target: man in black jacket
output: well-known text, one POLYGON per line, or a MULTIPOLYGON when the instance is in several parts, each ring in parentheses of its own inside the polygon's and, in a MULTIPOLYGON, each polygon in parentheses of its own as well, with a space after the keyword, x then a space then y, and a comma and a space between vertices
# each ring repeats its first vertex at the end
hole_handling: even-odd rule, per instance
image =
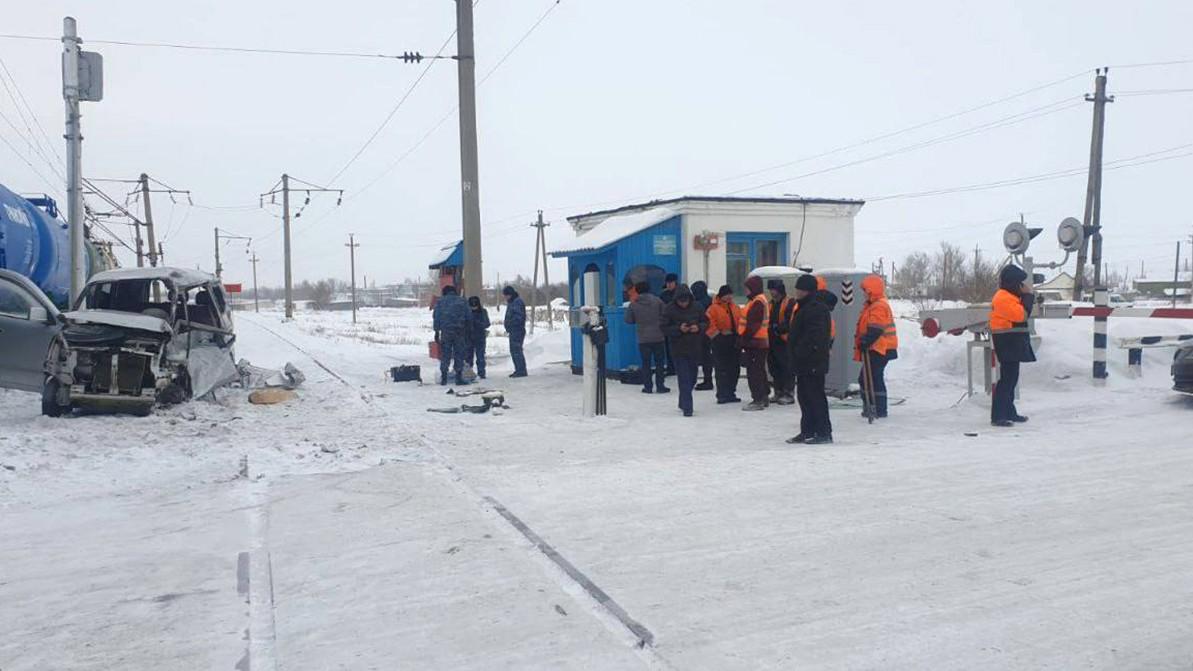
POLYGON ((829 366, 831 343, 831 311, 818 294, 817 279, 808 273, 797 278, 795 292, 799 306, 792 320, 789 336, 790 359, 796 378, 796 393, 801 412, 801 429, 798 435, 788 439, 787 443, 800 443, 812 445, 832 443, 832 430, 825 387, 826 376, 829 366))
MULTIPOLYGON (((703 381, 695 386, 696 390, 714 390, 713 373, 713 361, 711 349, 711 340, 706 333, 703 339, 700 363, 703 373, 703 381)), ((706 313, 712 303, 712 298, 708 292, 707 282, 697 281, 690 285, 694 303, 699 306, 702 311, 706 313)))
POLYGON ((698 367, 703 350, 709 320, 703 308, 695 302, 693 295, 687 286, 680 284, 676 291, 672 302, 665 306, 663 314, 662 330, 671 340, 674 358, 679 396, 679 407, 685 417, 691 417, 693 413, 693 404, 692 391, 695 386, 698 367))

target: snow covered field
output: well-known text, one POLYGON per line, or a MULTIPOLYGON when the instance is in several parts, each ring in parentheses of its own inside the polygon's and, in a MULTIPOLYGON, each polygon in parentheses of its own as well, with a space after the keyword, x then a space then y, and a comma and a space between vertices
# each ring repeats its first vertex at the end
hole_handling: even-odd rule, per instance
MULTIPOLYGON (((265 367, 293 361, 309 379, 289 406, 253 407, 239 390, 220 391, 218 402, 195 402, 145 418, 95 416, 56 420, 40 417, 35 395, 0 392, 0 669, 492 669, 497 668, 830 669, 1190 669, 1193 659, 1193 400, 1170 393, 1169 350, 1146 350, 1144 378, 1126 378, 1126 352, 1111 349, 1110 383, 1098 389, 1089 384, 1091 321, 1041 321, 1040 363, 1025 367, 1020 408, 1032 421, 1011 430, 992 430, 984 397, 957 402, 966 388, 963 338, 921 339, 914 322, 900 320, 901 356, 889 369, 892 396, 908 399, 873 427, 848 403, 834 406, 835 446, 791 447, 782 441, 796 432, 798 411, 787 407, 748 415, 698 392, 696 418, 680 417, 673 395, 643 397, 634 386, 610 385, 608 418, 581 418, 579 380, 567 370, 567 331, 540 331, 527 347, 532 377, 509 382, 505 342, 491 337, 492 385, 506 390, 511 409, 499 416, 431 414, 426 409, 453 404, 441 387, 386 383, 383 372, 398 363, 420 363, 431 381, 426 310, 364 310, 354 328, 347 313, 304 313, 288 324, 275 313, 238 313, 237 354, 265 367), (575 570, 570 574, 527 539, 526 530, 575 570)), ((1111 337, 1193 332, 1193 322, 1111 319, 1111 337)))

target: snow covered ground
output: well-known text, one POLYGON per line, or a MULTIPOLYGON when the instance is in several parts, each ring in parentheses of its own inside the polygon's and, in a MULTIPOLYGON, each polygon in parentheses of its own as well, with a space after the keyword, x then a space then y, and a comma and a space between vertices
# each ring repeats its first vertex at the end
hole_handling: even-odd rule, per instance
MULTIPOLYGON (((390 365, 420 362, 429 381, 429 313, 416 309, 364 309, 355 328, 346 313, 304 313, 289 323, 275 313, 239 313, 237 354, 261 366, 299 365, 309 377, 297 401, 285 406, 253 407, 237 389, 144 418, 93 416, 56 420, 39 417, 36 396, 0 390, 0 669, 350 669, 639 668, 694 669, 821 668, 841 669, 1193 668, 1193 400, 1170 393, 1169 350, 1147 350, 1143 379, 1127 379, 1125 352, 1112 349, 1109 384, 1090 385, 1090 320, 1040 322, 1040 363, 1025 367, 1020 407, 1033 421, 1011 430, 991 430, 985 398, 965 399, 964 339, 921 339, 913 320, 900 320, 901 358, 889 367, 891 394, 907 400, 872 427, 848 404, 834 405, 835 446, 793 448, 782 441, 796 431, 798 412, 788 407, 750 415, 698 393, 696 418, 682 418, 672 396, 642 396, 634 386, 610 385, 608 418, 580 418, 579 380, 567 370, 567 332, 541 330, 527 346, 533 376, 509 382, 505 342, 493 336, 491 386, 505 389, 511 409, 499 416, 427 413, 454 402, 438 385, 392 384, 383 377, 390 365)), ((1193 332, 1193 322, 1111 319, 1111 336, 1193 332)))

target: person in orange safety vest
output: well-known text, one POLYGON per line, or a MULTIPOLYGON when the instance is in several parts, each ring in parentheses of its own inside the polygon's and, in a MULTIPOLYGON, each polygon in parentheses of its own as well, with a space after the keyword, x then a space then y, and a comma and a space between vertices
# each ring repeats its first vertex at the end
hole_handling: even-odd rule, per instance
POLYGON ((1028 320, 1034 305, 1034 294, 1025 271, 1010 264, 1000 271, 999 282, 1000 288, 993 297, 989 321, 993 345, 999 365, 999 379, 993 390, 991 412, 991 421, 994 426, 1008 427, 1017 422, 1027 422, 1027 417, 1020 415, 1015 406, 1015 390, 1018 382, 1021 363, 1036 361, 1031 343, 1028 320))
POLYGON ((854 336, 854 361, 862 361, 863 355, 869 359, 873 388, 869 388, 864 366, 859 378, 864 406, 863 415, 883 418, 888 416, 888 399, 885 378, 885 368, 888 362, 897 358, 898 337, 892 310, 885 296, 885 283, 879 275, 869 275, 861 281, 861 287, 867 299, 859 316, 854 336), (869 407, 871 397, 875 407, 869 407))
POLYGON ((770 347, 768 355, 768 365, 773 385, 774 395, 767 402, 779 405, 791 405, 795 403, 795 376, 791 369, 790 356, 787 346, 790 326, 797 305, 795 299, 787 294, 783 279, 771 279, 766 284, 771 298, 769 318, 770 322, 770 347))
POLYGON ((748 301, 739 321, 738 328, 739 340, 738 345, 743 349, 747 373, 747 379, 752 399, 750 403, 741 408, 746 411, 759 411, 767 408, 769 387, 767 380, 766 364, 770 345, 769 340, 769 302, 763 288, 763 279, 757 276, 751 275, 744 282, 747 291, 748 301))
POLYGON ((741 403, 736 393, 741 371, 741 349, 738 345, 738 325, 742 318, 742 308, 735 303, 732 288, 728 285, 722 285, 718 291, 715 299, 706 312, 709 319, 707 334, 711 341, 711 345, 715 376, 716 399, 718 404, 741 403))

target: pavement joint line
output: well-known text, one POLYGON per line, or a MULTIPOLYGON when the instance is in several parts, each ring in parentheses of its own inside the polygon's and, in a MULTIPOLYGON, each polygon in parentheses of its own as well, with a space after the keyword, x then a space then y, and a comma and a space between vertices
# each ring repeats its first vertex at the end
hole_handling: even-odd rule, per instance
POLYGON ((485 496, 484 500, 499 514, 581 587, 638 639, 638 647, 643 648, 649 646, 653 647, 654 635, 649 629, 635 620, 611 597, 549 544, 532 530, 519 518, 491 496, 485 496))

